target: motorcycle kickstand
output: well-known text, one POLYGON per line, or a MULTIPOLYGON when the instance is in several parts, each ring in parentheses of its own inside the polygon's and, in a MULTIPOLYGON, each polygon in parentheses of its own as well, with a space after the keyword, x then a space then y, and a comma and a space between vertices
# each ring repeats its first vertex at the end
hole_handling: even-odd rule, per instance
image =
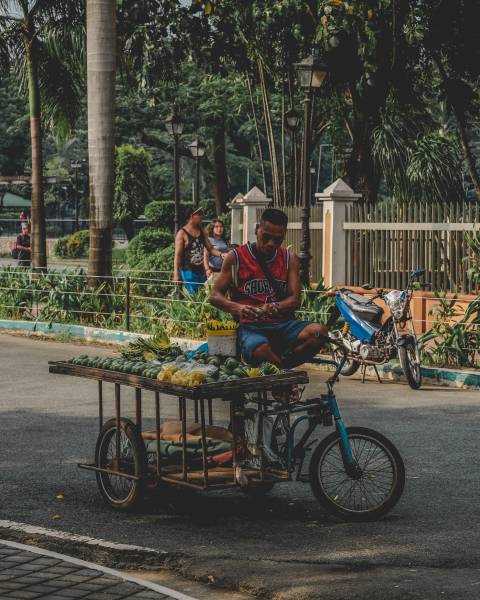
POLYGON ((364 362, 362 372, 362 384, 364 384, 365 383, 366 371, 367 366, 364 362))
MULTIPOLYGON (((362 383, 365 383, 365 379, 366 375, 367 364, 363 364, 362 375, 362 383)), ((376 365, 372 365, 374 369, 378 382, 378 383, 382 383, 378 370, 376 365)))

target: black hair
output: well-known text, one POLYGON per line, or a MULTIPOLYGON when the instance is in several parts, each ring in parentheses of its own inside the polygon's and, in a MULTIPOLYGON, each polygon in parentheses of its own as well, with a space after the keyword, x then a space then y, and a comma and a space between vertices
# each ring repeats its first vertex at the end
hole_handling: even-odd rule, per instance
MULTIPOLYGON (((191 217, 192 217, 193 213, 198 211, 200 207, 198 208, 189 207, 185 212, 184 221, 187 224, 191 217)), ((203 213, 203 208, 202 211, 203 213)))
POLYGON ((288 218, 286 214, 282 211, 278 209, 272 208, 268 208, 262 213, 261 218, 261 222, 268 222, 278 226, 287 227, 288 222, 288 218))

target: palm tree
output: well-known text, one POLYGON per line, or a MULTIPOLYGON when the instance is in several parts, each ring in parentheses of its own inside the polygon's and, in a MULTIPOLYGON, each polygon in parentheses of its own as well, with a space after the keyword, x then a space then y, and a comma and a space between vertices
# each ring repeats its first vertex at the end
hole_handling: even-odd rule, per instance
POLYGON ((80 70, 82 49, 81 36, 78 29, 82 22, 81 3, 64 0, 0 0, 0 57, 2 70, 10 70, 16 75, 19 82, 28 92, 30 120, 32 177, 32 267, 44 269, 47 265, 44 196, 43 185, 42 126, 55 126, 58 132, 64 134, 74 119, 80 91, 78 75, 80 70), (64 57, 74 57, 67 65, 64 57))
POLYGON ((103 277, 111 274, 112 219, 112 212, 114 189, 114 120, 116 61, 116 0, 87 0, 87 72, 88 94, 88 134, 89 156, 90 198, 90 240, 89 273, 90 277, 103 277))

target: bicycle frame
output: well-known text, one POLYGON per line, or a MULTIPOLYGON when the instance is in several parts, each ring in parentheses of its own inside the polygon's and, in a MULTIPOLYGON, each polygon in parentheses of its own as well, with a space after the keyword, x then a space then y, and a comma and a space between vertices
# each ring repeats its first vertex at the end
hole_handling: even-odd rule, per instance
POLYGON ((330 426, 334 423, 340 439, 340 447, 345 468, 348 474, 354 474, 356 470, 356 462, 353 456, 347 429, 342 417, 334 392, 334 386, 347 359, 345 352, 342 359, 339 363, 325 359, 311 359, 313 364, 329 364, 337 367, 334 373, 327 381, 327 394, 323 394, 318 398, 311 399, 308 403, 296 403, 288 405, 284 410, 261 410, 263 416, 271 416, 288 415, 288 426, 286 446, 287 453, 285 466, 290 477, 297 467, 296 479, 300 481, 306 451, 313 442, 309 442, 310 438, 319 425, 330 426), (308 420, 308 427, 299 440, 295 445, 295 433, 299 425, 308 420), (290 425, 290 415, 303 412, 308 413, 298 416, 290 425))

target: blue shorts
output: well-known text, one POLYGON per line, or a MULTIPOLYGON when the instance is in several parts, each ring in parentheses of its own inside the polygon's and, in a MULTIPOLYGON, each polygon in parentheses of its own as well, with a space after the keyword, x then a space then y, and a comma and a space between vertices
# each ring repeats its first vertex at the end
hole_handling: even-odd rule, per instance
POLYGON ((237 340, 239 351, 244 360, 250 363, 254 362, 252 355, 255 349, 259 346, 266 343, 270 344, 275 352, 281 356, 288 350, 295 346, 299 335, 311 322, 291 319, 280 323, 260 323, 239 325, 237 340))
POLYGON ((180 270, 180 274, 183 284, 184 289, 191 295, 195 295, 203 285, 206 281, 206 277, 203 271, 184 270, 180 270))

